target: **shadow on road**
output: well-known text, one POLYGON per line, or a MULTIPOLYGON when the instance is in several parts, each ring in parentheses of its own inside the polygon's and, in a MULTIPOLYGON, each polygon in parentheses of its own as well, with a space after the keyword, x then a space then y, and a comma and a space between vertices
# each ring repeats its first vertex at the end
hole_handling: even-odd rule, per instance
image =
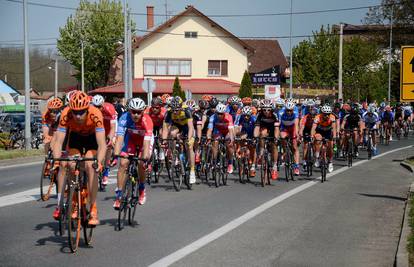
POLYGON ((357 193, 360 195, 368 197, 380 198, 393 199, 391 200, 405 201, 408 199, 406 198, 400 197, 387 195, 375 194, 357 193))

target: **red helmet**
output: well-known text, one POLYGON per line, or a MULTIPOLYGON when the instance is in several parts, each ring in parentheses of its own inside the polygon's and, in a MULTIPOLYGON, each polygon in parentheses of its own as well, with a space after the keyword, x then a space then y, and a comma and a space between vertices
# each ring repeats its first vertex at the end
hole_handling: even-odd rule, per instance
POLYGON ((61 99, 59 98, 54 98, 50 100, 49 99, 47 106, 48 109, 60 109, 63 105, 63 103, 61 99))
POLYGON ((162 102, 164 105, 165 105, 167 101, 168 98, 170 98, 170 95, 168 94, 164 94, 161 96, 162 102))
POLYGON ((243 105, 251 105, 252 103, 252 99, 249 97, 244 97, 242 100, 243 105))
POLYGON ((89 96, 85 93, 80 91, 76 91, 76 92, 72 94, 69 102, 69 106, 71 110, 83 110, 88 108, 90 103, 90 101, 89 96))

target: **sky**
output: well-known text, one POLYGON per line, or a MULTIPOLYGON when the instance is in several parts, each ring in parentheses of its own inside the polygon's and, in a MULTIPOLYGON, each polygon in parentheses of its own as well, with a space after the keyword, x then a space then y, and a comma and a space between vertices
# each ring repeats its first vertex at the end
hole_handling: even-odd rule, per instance
MULTIPOLYGON (((133 13, 146 13, 146 5, 153 5, 155 14, 165 14, 165 3, 170 14, 177 14, 184 10, 187 5, 192 5, 206 15, 229 14, 262 14, 290 12, 290 0, 283 0, 202 0, 154 0, 150 1, 134 0, 127 0, 133 13)), ((289 38, 280 38, 285 36, 289 36, 290 24, 289 16, 283 15, 278 16, 230 17, 211 17, 214 21, 235 35, 243 37, 281 37, 277 38, 286 56, 289 55, 289 38)), ((75 12, 71 10, 28 5, 28 17, 29 39, 31 44, 54 44, 59 36, 59 28, 65 25, 67 17, 75 12)), ((368 9, 359 9, 346 11, 311 14, 296 14, 292 16, 292 36, 310 35, 320 29, 321 25, 333 25, 341 22, 351 24, 361 24, 368 9)), ((0 0, 0 45, 22 43, 23 37, 23 4, 17 2, 23 0, 0 0)), ((335 9, 370 6, 380 4, 381 0, 292 0, 292 6, 293 12, 335 9)), ((80 0, 27 0, 30 2, 76 8, 80 0)), ((133 19, 139 29, 146 29, 146 17, 135 15, 133 19)), ((155 25, 165 22, 165 16, 155 16, 155 25)), ((292 38, 292 46, 296 45, 305 38, 292 38)), ((54 49, 54 45, 42 46, 42 49, 54 49)))

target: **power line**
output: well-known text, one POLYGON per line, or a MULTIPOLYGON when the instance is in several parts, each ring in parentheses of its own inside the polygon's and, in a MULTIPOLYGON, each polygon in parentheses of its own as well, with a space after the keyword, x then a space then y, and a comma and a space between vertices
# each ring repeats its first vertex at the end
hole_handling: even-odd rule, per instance
MULTIPOLYGON (((245 14, 206 14, 206 16, 211 17, 247 17, 270 16, 277 16, 296 15, 300 15, 322 13, 337 12, 357 10, 390 6, 396 5, 400 5, 402 2, 395 2, 397 3, 383 4, 378 5, 362 6, 345 8, 329 9, 321 10, 299 11, 293 12, 267 13, 245 14)), ((71 7, 56 5, 44 4, 33 2, 28 2, 29 5, 39 6, 43 7, 70 10, 76 10, 93 12, 110 13, 118 13, 113 11, 104 11, 96 10, 82 9, 71 7)), ((129 13, 136 16, 146 16, 146 13, 134 12, 129 13)), ((4 1, 16 3, 23 3, 19 0, 2 0, 4 1)), ((181 15, 188 17, 201 17, 198 15, 181 15)), ((154 14, 154 16, 160 16, 164 17, 166 14, 154 14)), ((176 14, 172 16, 179 15, 176 14)))
MULTIPOLYGON (((30 73, 38 71, 54 62, 52 59, 51 61, 47 62, 47 63, 30 70, 30 73)), ((6 70, 0 69, 0 71, 1 71, 8 74, 12 74, 21 75, 25 73, 23 72, 11 72, 6 70)))
MULTIPOLYGON (((50 37, 51 38, 36 38, 28 40, 30 41, 44 41, 51 40, 55 40, 58 38, 54 38, 50 37)), ((23 40, 9 40, 5 41, 0 41, 0 45, 2 43, 8 43, 19 42, 23 42, 23 40)))

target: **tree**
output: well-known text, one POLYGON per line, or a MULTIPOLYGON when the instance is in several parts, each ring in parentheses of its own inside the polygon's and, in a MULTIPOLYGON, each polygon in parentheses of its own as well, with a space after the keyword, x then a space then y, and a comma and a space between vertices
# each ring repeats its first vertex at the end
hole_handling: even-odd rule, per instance
POLYGON ((173 86, 173 96, 180 96, 183 100, 184 101, 186 100, 185 93, 182 89, 180 83, 179 84, 179 80, 178 76, 176 76, 173 86))
POLYGON ((246 71, 244 73, 241 83, 239 91, 239 97, 241 98, 248 97, 252 97, 252 84, 251 79, 249 74, 246 69, 246 71))
POLYGON ((99 2, 90 2, 86 0, 81 0, 79 7, 74 15, 69 17, 65 26, 60 29, 60 36, 57 42, 57 47, 61 55, 74 66, 78 72, 76 76, 79 82, 81 78, 81 41, 84 45, 84 66, 85 88, 92 89, 107 84, 110 66, 116 55, 116 50, 118 46, 118 42, 123 40, 124 30, 124 19, 121 2, 114 2, 107 0, 99 0, 99 2))

